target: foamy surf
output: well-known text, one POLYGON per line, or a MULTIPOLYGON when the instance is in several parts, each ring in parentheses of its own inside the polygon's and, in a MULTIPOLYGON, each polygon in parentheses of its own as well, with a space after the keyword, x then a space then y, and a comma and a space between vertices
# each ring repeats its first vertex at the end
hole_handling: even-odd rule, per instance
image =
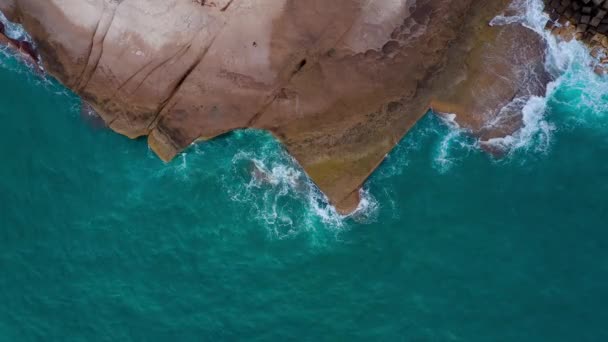
POLYGON ((293 157, 283 150, 276 141, 272 140, 260 147, 242 150, 235 154, 232 160, 231 174, 224 179, 224 185, 232 201, 248 203, 251 207, 250 214, 254 219, 264 223, 273 238, 283 239, 292 237, 307 231, 316 231, 320 229, 336 233, 348 227, 348 222, 352 220, 361 223, 373 222, 378 212, 379 204, 367 189, 360 190, 361 200, 357 209, 349 215, 342 215, 330 204, 328 199, 308 177, 293 157), (236 182, 227 181, 236 178, 236 182))
MULTIPOLYGON (((548 16, 544 11, 544 5, 542 0, 516 0, 510 6, 507 11, 513 15, 498 15, 489 24, 495 26, 514 24, 520 24, 532 30, 538 34, 545 40, 547 47, 545 62, 545 67, 556 80, 549 83, 544 96, 527 96, 517 97, 501 109, 496 121, 503 120, 514 112, 521 113, 522 119, 522 127, 514 133, 505 137, 495 138, 479 142, 479 146, 511 154, 521 150, 541 152, 547 152, 551 141, 552 133, 555 129, 554 125, 546 121, 547 102, 555 88, 555 83, 560 81, 561 73, 550 67, 548 63, 555 58, 554 56, 562 53, 560 49, 555 49, 556 39, 544 29, 548 16)), ((499 122, 490 122, 488 126, 495 126, 499 122)))
POLYGON ((21 40, 25 40, 32 43, 32 40, 28 33, 23 29, 22 25, 16 24, 8 20, 4 14, 0 10, 0 23, 4 24, 5 30, 5 35, 12 39, 21 40))
POLYGON ((556 52, 551 54, 548 63, 550 70, 561 75, 553 85, 549 102, 550 106, 558 112, 569 114, 562 118, 566 127, 570 125, 585 125, 590 127, 604 129, 608 124, 605 119, 608 112, 608 77, 596 75, 593 70, 593 66, 596 61, 590 56, 589 51, 583 44, 577 41, 561 42, 554 38, 549 48, 556 52))
MULTIPOLYGON (((56 81, 52 80, 45 74, 45 70, 39 56, 33 57, 22 49, 20 54, 15 48, 8 45, 0 46, 0 54, 8 58, 2 58, 0 66, 11 71, 27 75, 28 80, 35 82, 38 85, 51 89, 55 88, 56 81), (29 67, 26 69, 21 67, 22 62, 29 67)), ((0 10, 0 21, 4 28, 4 35, 12 40, 22 42, 27 42, 33 50, 36 55, 36 44, 31 37, 25 30, 22 25, 14 23, 9 21, 4 14, 0 10)), ((58 94, 67 94, 67 89, 62 89, 63 93, 55 92, 58 94)))
MULTIPOLYGON (((348 226, 348 219, 363 222, 373 221, 379 210, 380 205, 367 188, 361 190, 361 203, 355 212, 346 216, 340 215, 321 192, 306 176, 297 162, 278 147, 274 145, 260 150, 249 149, 236 154, 232 160, 232 175, 224 177, 227 190, 234 201, 246 201, 252 204, 253 217, 266 223, 275 237, 285 238, 321 225, 332 228, 343 228, 348 226), (233 176, 245 178, 245 186, 236 183, 233 176), (304 204, 298 207, 292 203, 304 204), (253 165, 255 169, 251 169, 248 165, 253 165)), ((527 26, 544 37, 547 42, 546 67, 557 79, 550 84, 544 97, 517 98, 507 106, 522 106, 523 127, 511 136, 482 142, 511 151, 548 151, 555 127, 547 118, 548 102, 554 100, 555 91, 565 85, 581 88, 579 98, 566 104, 574 109, 594 106, 594 112, 598 113, 608 111, 607 102, 602 97, 608 93, 608 86, 587 67, 590 62, 587 49, 579 42, 561 42, 543 29, 548 16, 543 11, 542 0, 520 0, 513 4, 520 10, 511 16, 500 15, 493 19, 490 25, 503 25, 517 23, 527 26)), ((461 151, 478 148, 479 144, 468 137, 467 132, 455 124, 454 117, 448 115, 441 118, 449 131, 438 140, 433 158, 433 167, 441 173, 446 173, 458 162, 464 158, 461 151)), ((389 163, 380 172, 389 176, 403 172, 408 160, 399 156, 402 152, 419 149, 420 143, 413 138, 405 148, 398 147, 388 158, 389 163)), ((169 169, 189 180, 188 154, 181 154, 169 169)), ((8 24, 15 39, 25 34, 20 27, 8 24)))
MULTIPOLYGON (((470 133, 458 125, 454 114, 443 114, 439 115, 443 124, 448 130, 441 138, 437 145, 435 154, 433 158, 433 166, 441 173, 446 173, 457 162, 463 158, 463 151, 480 149, 496 151, 508 155, 515 155, 518 151, 535 152, 548 152, 555 126, 546 119, 547 104, 558 84, 562 83, 562 77, 573 59, 574 55, 578 56, 580 52, 574 53, 573 49, 565 46, 544 29, 549 16, 543 12, 544 6, 541 0, 515 0, 507 10, 510 15, 500 14, 491 20, 490 25, 495 26, 517 24, 525 26, 540 35, 546 41, 547 49, 545 63, 545 68, 553 76, 554 81, 549 83, 544 96, 523 96, 515 98, 500 109, 498 114, 493 122, 489 122, 485 127, 490 129, 495 126, 499 126, 514 115, 521 115, 522 127, 512 134, 504 137, 485 140, 472 139, 470 133)), ((585 50, 580 43, 571 43, 579 45, 575 49, 585 50)), ((525 83, 520 87, 527 87, 525 83)))
POLYGON ((605 115, 608 110, 608 83, 605 77, 594 74, 593 67, 598 61, 591 57, 589 49, 582 43, 576 40, 565 42, 544 29, 548 16, 544 11, 544 6, 542 0, 522 0, 514 3, 525 9, 523 24, 543 36, 547 44, 547 55, 545 63, 546 70, 554 76, 555 80, 548 85, 545 98, 533 98, 523 110, 525 127, 513 137, 508 137, 495 143, 511 145, 518 149, 522 149, 538 151, 546 151, 551 142, 552 133, 559 128, 546 119, 546 113, 555 111, 568 113, 568 117, 563 118, 567 124, 573 123, 580 124, 590 123, 596 126, 606 126, 605 115))
POLYGON ((521 106, 523 125, 520 129, 513 134, 505 137, 495 138, 480 142, 481 145, 486 145, 498 150, 510 153, 523 149, 528 151, 532 150, 536 152, 547 152, 551 142, 552 133, 555 129, 554 125, 545 120, 545 116, 547 105, 547 97, 542 97, 533 96, 525 99, 515 99, 507 106, 521 106))
MULTIPOLYGON (((547 48, 545 62, 545 68, 555 79, 547 85, 546 93, 543 97, 533 96, 516 98, 500 110, 506 113, 513 112, 513 108, 517 107, 522 116, 522 127, 511 135, 479 142, 478 146, 503 151, 511 156, 519 152, 547 153, 551 146, 553 134, 557 128, 555 124, 548 120, 547 114, 549 110, 548 103, 553 100, 557 90, 566 87, 576 86, 577 82, 584 85, 579 99, 575 99, 576 107, 605 107, 606 101, 600 99, 605 93, 596 89, 607 89, 606 82, 594 75, 591 67, 593 63, 588 50, 581 42, 576 41, 564 42, 545 29, 545 24, 550 19, 544 11, 544 5, 542 0, 518 0, 513 2, 508 10, 512 15, 501 14, 495 17, 489 24, 496 26, 514 24, 520 24, 532 30, 541 36, 545 40, 547 48)), ((449 164, 449 149, 450 143, 457 134, 458 128, 452 125, 448 125, 452 130, 444 140, 437 159, 444 164, 449 164)), ((503 117, 499 115, 497 121, 503 117)), ((489 123, 490 126, 498 123, 489 123)))
POLYGON ((470 132, 459 125, 456 120, 456 114, 450 113, 435 114, 441 119, 443 126, 447 128, 447 133, 442 136, 436 146, 433 161, 433 167, 440 173, 446 173, 459 161, 467 155, 466 151, 470 151, 476 147, 476 141, 470 138, 470 132))

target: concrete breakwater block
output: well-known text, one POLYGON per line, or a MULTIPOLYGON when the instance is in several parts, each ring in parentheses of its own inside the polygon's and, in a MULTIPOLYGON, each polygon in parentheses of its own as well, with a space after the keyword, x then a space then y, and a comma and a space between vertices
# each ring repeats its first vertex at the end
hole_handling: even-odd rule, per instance
POLYGON ((566 19, 576 26, 577 33, 588 33, 592 35, 599 33, 604 35, 608 34, 608 0, 545 0, 546 8, 553 21, 557 21, 561 19, 566 19))
POLYGON ((551 19, 547 24, 545 28, 551 31, 554 35, 558 36, 567 41, 571 39, 576 39, 585 43, 590 49, 590 54, 593 58, 590 65, 596 74, 603 76, 608 75, 608 0, 545 0, 546 10, 549 14, 551 19))

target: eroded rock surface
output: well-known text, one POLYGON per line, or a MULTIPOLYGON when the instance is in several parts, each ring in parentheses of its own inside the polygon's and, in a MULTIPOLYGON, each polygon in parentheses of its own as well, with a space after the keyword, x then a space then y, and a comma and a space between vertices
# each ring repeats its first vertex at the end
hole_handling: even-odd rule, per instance
MULTIPOLYGON (((21 22, 37 43, 47 70, 83 97, 115 131, 133 138, 147 135, 149 144, 162 159, 169 160, 196 140, 212 138, 235 129, 250 127, 269 130, 278 138, 340 211, 351 212, 359 202, 358 191, 365 180, 401 138, 428 109, 431 101, 463 109, 458 119, 472 127, 487 127, 488 120, 496 120, 496 115, 485 115, 503 106, 521 91, 520 87, 526 76, 504 63, 487 63, 489 56, 509 56, 510 50, 525 41, 536 61, 543 58, 539 38, 522 27, 491 28, 487 23, 508 4, 508 0, 131 0, 0 0, 0 9, 12 20, 21 22), (492 87, 495 98, 483 99, 476 90, 482 85, 492 87), (513 82, 500 82, 503 75, 513 82)), ((492 130, 491 136, 509 134, 522 124, 516 117, 508 128, 492 130)))

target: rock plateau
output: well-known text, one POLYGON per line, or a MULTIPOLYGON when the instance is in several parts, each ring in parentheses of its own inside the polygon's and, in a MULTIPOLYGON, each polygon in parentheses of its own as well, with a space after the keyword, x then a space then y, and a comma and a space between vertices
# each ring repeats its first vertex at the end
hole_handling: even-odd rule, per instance
POLYGON ((347 213, 358 207, 360 187, 387 154, 429 109, 456 114, 456 120, 483 141, 511 134, 522 126, 521 108, 510 108, 514 99, 543 94, 548 77, 543 74, 544 44, 540 36, 517 24, 490 27, 489 20, 509 7, 509 0, 99 0, 0 0, 0 8, 10 20, 21 23, 33 38, 46 70, 78 94, 96 110, 110 128, 131 138, 147 136, 150 147, 166 162, 194 142, 215 137, 236 129, 251 128, 268 130, 277 137, 340 212, 347 213))

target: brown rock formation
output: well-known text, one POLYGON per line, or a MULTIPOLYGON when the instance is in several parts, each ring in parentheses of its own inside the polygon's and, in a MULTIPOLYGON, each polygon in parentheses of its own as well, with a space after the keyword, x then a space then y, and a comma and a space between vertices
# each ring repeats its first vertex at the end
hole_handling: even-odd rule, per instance
MULTIPOLYGON (((464 66, 461 70, 463 77, 445 81, 451 85, 438 92, 431 104, 432 109, 439 112, 456 114, 457 121, 481 140, 482 146, 494 153, 502 153, 491 146, 484 144, 489 140, 514 134, 521 126, 523 107, 532 96, 543 96, 551 77, 544 68, 544 60, 545 44, 534 32, 520 25, 512 24, 496 27, 478 32, 479 35, 472 40, 474 44, 466 55, 464 66)), ((452 76, 456 74, 457 69, 452 73, 446 73, 452 76)))
MULTIPOLYGON (((340 212, 351 212, 359 202, 358 189, 383 158, 427 110, 432 97, 445 109, 464 108, 458 117, 466 126, 481 127, 496 115, 484 116, 487 111, 502 107, 520 92, 523 74, 511 66, 517 59, 502 63, 479 63, 493 54, 506 55, 523 40, 531 42, 525 56, 541 60, 540 39, 521 27, 491 28, 488 21, 505 7, 509 0, 119 0, 0 0, 0 8, 9 18, 21 22, 36 41, 47 70, 89 102, 112 129, 133 138, 147 135, 150 145, 162 159, 169 160, 195 140, 212 138, 235 129, 250 127, 269 130, 280 140, 340 212), (485 100, 476 89, 492 86, 494 98, 485 100), (514 82, 502 82, 485 68, 494 68, 514 82)), ((483 137, 509 134, 522 123, 515 118, 508 129, 495 129, 483 137)))

